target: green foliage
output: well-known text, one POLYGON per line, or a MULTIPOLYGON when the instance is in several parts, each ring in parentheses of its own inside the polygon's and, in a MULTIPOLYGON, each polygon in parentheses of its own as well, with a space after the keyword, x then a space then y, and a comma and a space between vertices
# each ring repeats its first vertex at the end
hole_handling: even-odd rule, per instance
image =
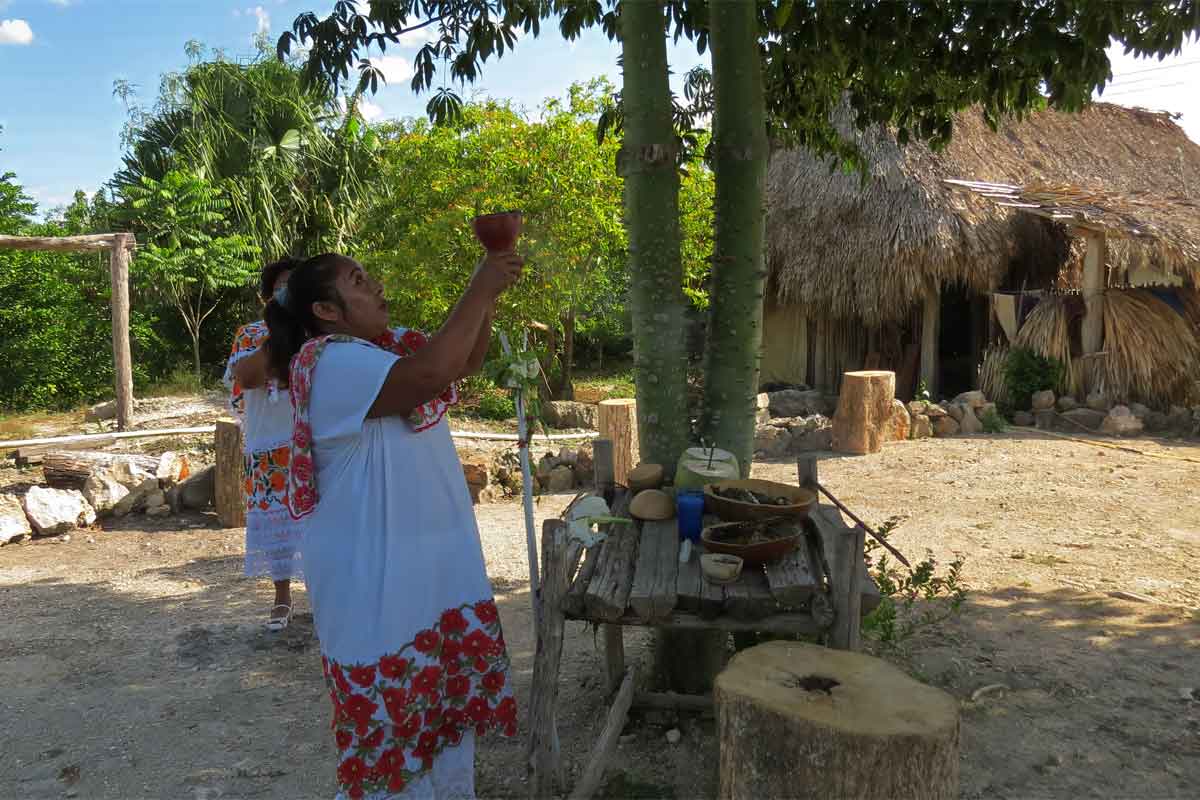
POLYGON ((920 379, 914 396, 915 401, 933 402, 933 400, 928 385, 924 379, 920 379))
POLYGON ((200 373, 200 340, 203 323, 220 304, 225 292, 250 283, 257 270, 258 248, 247 236, 230 233, 231 227, 225 215, 230 206, 221 191, 196 174, 175 170, 166 174, 161 181, 143 176, 138 185, 126 187, 126 196, 139 229, 145 232, 145 239, 134 262, 134 272, 177 310, 192 341, 195 372, 200 373))
MULTIPOLYGON (((931 553, 910 569, 892 562, 883 546, 868 536, 865 548, 869 569, 879 588, 881 596, 881 604, 863 620, 862 633, 888 648, 898 646, 921 629, 941 622, 958 612, 966 596, 966 589, 962 581, 963 557, 957 556, 940 575, 938 563, 931 553)), ((885 540, 899 526, 900 518, 892 517, 875 530, 885 540)))
POLYGON ((516 413, 514 401, 509 392, 497 388, 493 388, 479 395, 475 409, 475 414, 484 419, 502 421, 515 419, 516 413))
MULTIPOLYGON (((112 394, 112 378, 108 254, 77 254, 0 250, 0 365, 0 408, 8 410, 67 409, 112 394)), ((92 204, 80 193, 59 219, 37 224, 30 220, 37 208, 11 174, 0 175, 0 234, 56 236, 95 232, 96 217, 104 214, 103 203, 92 204)), ((138 349, 146 340, 146 316, 136 308, 131 313, 132 344, 138 349)), ((134 357, 135 379, 145 380, 144 364, 134 357)))
POLYGON ((1004 365, 1004 373, 1009 407, 1005 411, 1030 409, 1032 402, 1032 396, 1035 392, 1059 388, 1065 379, 1065 369, 1057 359, 1047 358, 1027 348, 1014 348, 1010 350, 1004 365))
POLYGON ((1005 432, 1008 426, 1007 420, 994 408, 989 408, 982 416, 980 420, 984 432, 990 434, 997 434, 1005 432))
MULTIPOLYGON (((553 376, 568 370, 565 343, 571 333, 578 348, 589 343, 626 335, 626 242, 622 221, 622 182, 615 172, 616 142, 597 144, 594 124, 609 85, 597 81, 572 87, 566 99, 549 99, 533 121, 505 103, 467 104, 455 124, 435 127, 422 120, 386 124, 380 127, 382 180, 354 252, 384 283, 395 314, 407 324, 436 327, 447 315, 481 254, 470 227, 475 214, 519 207, 526 221, 519 247, 529 263, 521 287, 505 297, 499 310, 498 326, 516 333, 535 322, 541 331, 538 348, 546 351, 545 370, 553 376)), ((711 249, 712 174, 699 163, 685 183, 684 221, 688 258, 688 292, 700 302, 711 249)))

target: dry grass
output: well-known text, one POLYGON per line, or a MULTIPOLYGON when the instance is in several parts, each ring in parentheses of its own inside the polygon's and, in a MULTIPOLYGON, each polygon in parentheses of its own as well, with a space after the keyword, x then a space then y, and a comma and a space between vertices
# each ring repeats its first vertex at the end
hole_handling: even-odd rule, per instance
POLYGON ((64 429, 75 429, 83 424, 83 409, 69 412, 47 412, 43 411, 8 415, 0 415, 0 440, 16 440, 57 434, 64 429))
POLYGON ((831 317, 864 321, 871 326, 903 320, 928 287, 961 284, 981 293, 996 288, 1016 263, 1022 264, 1033 285, 1050 286, 1065 272, 1059 287, 1076 285, 1081 249, 1064 226, 1001 206, 989 199, 945 185, 943 179, 956 178, 1023 185, 1032 183, 1090 185, 1102 177, 1107 193, 1137 200, 1138 219, 1161 230, 1174 230, 1169 243, 1159 238, 1112 244, 1108 261, 1118 269, 1137 263, 1200 278, 1200 263, 1188 256, 1200 247, 1200 216, 1194 208, 1161 200, 1172 196, 1193 197, 1200 182, 1200 150, 1167 115, 1097 102, 1076 115, 1049 110, 1007 122, 994 133, 975 109, 957 114, 952 142, 938 154, 918 143, 901 148, 890 133, 878 127, 854 131, 846 110, 838 121, 846 137, 859 145, 870 166, 868 180, 834 169, 832 162, 801 151, 777 151, 770 160, 768 197, 768 263, 776 301, 818 308, 831 317))
POLYGON ((1006 406, 1008 401, 1008 395, 1005 374, 1005 366, 1010 351, 1007 346, 996 346, 988 349, 984 356, 979 375, 979 386, 989 400, 1002 407, 1006 406))
POLYGON ((1057 360, 1064 368, 1064 382, 1055 390, 1060 394, 1066 393, 1083 396, 1072 356, 1071 317, 1077 311, 1073 307, 1080 301, 1065 295, 1046 295, 1028 316, 1015 338, 1014 347, 1026 348, 1045 357, 1057 360))

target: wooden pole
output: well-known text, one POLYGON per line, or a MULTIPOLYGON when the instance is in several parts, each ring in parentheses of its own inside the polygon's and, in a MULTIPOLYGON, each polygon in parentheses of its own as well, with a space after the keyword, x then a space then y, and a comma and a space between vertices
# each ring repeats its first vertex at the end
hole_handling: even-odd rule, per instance
POLYGON ((214 437, 216 461, 215 488, 215 504, 218 518, 222 526, 228 528, 245 526, 244 472, 245 466, 240 426, 231 420, 219 420, 216 424, 214 437))
MULTIPOLYGON (((529 790, 531 800, 540 800, 557 794, 557 789, 563 785, 562 766, 556 722, 559 674, 565 622, 561 601, 567 590, 566 565, 569 561, 567 524, 561 520, 544 520, 542 535, 542 574, 540 631, 537 637, 530 705, 530 737, 528 750, 529 790)), ((576 547, 580 546, 578 542, 570 542, 576 547)))
POLYGON ((931 397, 936 399, 939 390, 938 381, 938 349, 940 334, 940 292, 938 286, 930 286, 926 291, 923 308, 922 319, 920 368, 920 379, 924 382, 931 397))
MULTIPOLYGON (((593 445, 593 455, 595 482, 595 491, 611 505, 614 501, 614 448, 610 439, 596 439, 593 445)), ((617 689, 625 673, 625 663, 622 628, 618 625, 604 625, 604 646, 607 680, 607 689, 611 692, 617 689)))
POLYGON ((857 651, 861 649, 861 622, 862 590, 859 566, 863 559, 864 541, 864 530, 860 525, 844 532, 837 540, 837 551, 833 566, 835 620, 830 635, 830 646, 836 649, 857 651))
POLYGON ((1096 353, 1102 349, 1103 341, 1103 313, 1104 293, 1106 286, 1105 266, 1106 258, 1106 244, 1105 233, 1089 231, 1085 233, 1086 248, 1082 288, 1085 305, 1085 312, 1081 328, 1082 347, 1084 355, 1096 353))
POLYGON ((123 431, 130 427, 134 407, 129 329, 129 264, 134 242, 133 234, 121 233, 115 235, 110 255, 111 305, 115 392, 117 408, 117 429, 123 431))
POLYGON ((599 788, 605 772, 605 767, 614 754, 634 696, 634 688, 636 680, 636 670, 632 666, 623 677, 611 708, 605 725, 594 745, 583 773, 571 794, 569 800, 589 800, 599 788))
POLYGON ((613 477, 617 485, 627 485, 628 473, 637 465, 639 456, 636 401, 632 399, 613 399, 603 401, 598 405, 597 426, 601 437, 610 440, 613 444, 613 477))

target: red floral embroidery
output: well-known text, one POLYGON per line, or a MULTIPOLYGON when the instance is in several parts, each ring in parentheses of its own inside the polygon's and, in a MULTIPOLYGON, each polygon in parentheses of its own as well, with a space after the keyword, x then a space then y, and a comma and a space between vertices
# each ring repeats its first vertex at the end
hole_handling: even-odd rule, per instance
MULTIPOLYGON (((426 337, 418 331, 395 329, 386 332, 369 343, 351 336, 341 335, 326 335, 312 339, 305 343, 292 361, 289 372, 289 388, 294 414, 294 420, 291 445, 291 467, 286 488, 288 510, 295 520, 311 514, 319 500, 311 454, 312 432, 309 420, 309 408, 311 392, 311 374, 325 346, 330 342, 357 343, 364 346, 376 346, 390 351, 401 357, 407 357, 427 343, 426 337)), ((439 423, 451 405, 457 404, 456 387, 450 386, 441 395, 413 410, 408 421, 416 432, 428 430, 439 423)))
POLYGON ((442 612, 435 626, 421 631, 412 642, 370 664, 340 664, 323 656, 322 662, 334 706, 335 737, 341 758, 337 773, 340 790, 350 798, 385 792, 398 793, 429 768, 444 747, 458 745, 467 730, 482 735, 493 729, 507 736, 516 735, 517 708, 507 681, 508 658, 493 601, 485 601, 442 612))

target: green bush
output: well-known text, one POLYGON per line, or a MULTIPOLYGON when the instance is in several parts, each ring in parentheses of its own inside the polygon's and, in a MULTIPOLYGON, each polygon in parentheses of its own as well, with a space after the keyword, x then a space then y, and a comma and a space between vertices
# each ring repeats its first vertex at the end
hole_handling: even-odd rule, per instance
POLYGON ((1046 390, 1057 390, 1063 382, 1065 371, 1063 365, 1055 359, 1045 357, 1027 348, 1012 348, 1003 367, 1008 398, 1004 412, 1029 409, 1032 404, 1032 395, 1036 392, 1046 390))
POLYGON ((984 433, 993 434, 1003 433, 1007 428, 1008 424, 1006 419, 994 409, 989 408, 983 415, 980 421, 983 427, 984 433))
POLYGON ((476 412, 478 416, 485 419, 501 421, 515 418, 516 412, 513 400, 509 394, 497 388, 493 389, 480 395, 476 407, 476 412))

